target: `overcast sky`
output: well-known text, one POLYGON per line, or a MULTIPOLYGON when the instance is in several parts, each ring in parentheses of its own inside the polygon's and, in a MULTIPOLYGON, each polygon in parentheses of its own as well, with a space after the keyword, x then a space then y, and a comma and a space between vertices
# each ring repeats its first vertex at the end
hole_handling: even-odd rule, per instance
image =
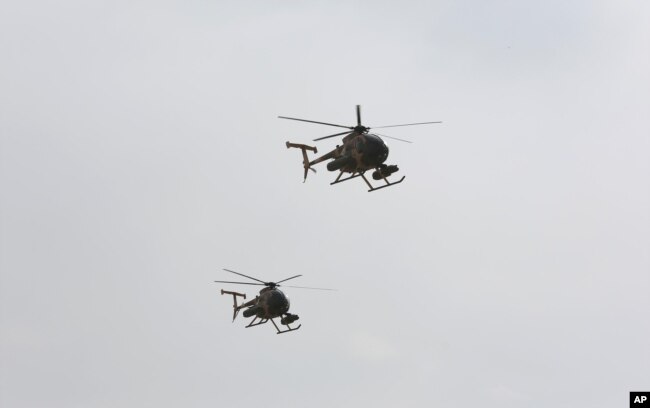
MULTIPOLYGON (((311 1, 37 1, 0 3, 0 406, 13 408, 126 407, 474 407, 624 407, 630 390, 650 390, 650 183, 650 4, 646 1, 311 1), (284 142, 311 143, 311 139, 336 132, 336 128, 277 119, 279 115, 352 125, 358 103, 367 126, 442 120, 438 125, 385 129, 385 133, 415 143, 390 142, 389 164, 398 164, 405 183, 369 194, 359 179, 330 187, 335 176, 323 165, 303 183, 300 151, 286 149, 284 142), (219 295, 220 288, 254 293, 253 288, 212 283, 233 278, 224 267, 270 281, 301 274, 295 285, 334 287, 337 293, 286 289, 303 328, 279 337, 270 325, 246 329, 242 317, 231 324, 231 297, 219 295)), ((319 153, 334 147, 339 140, 318 141, 319 153)))

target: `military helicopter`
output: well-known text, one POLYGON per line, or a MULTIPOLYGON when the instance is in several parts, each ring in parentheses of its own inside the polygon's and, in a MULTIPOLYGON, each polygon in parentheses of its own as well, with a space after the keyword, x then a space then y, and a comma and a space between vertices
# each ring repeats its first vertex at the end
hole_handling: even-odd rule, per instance
MULTIPOLYGON (((221 289, 221 295, 228 294, 233 295, 233 322, 241 309, 245 309, 242 315, 247 318, 254 316, 253 320, 245 328, 257 326, 266 323, 270 320, 279 334, 297 330, 301 327, 301 324, 293 328, 289 325, 299 319, 298 315, 288 313, 290 305, 289 300, 283 292, 278 289, 281 283, 301 276, 303 275, 297 275, 275 282, 266 282, 250 276, 224 268, 223 270, 258 282, 259 283, 224 281, 218 280, 214 282, 221 283, 266 286, 260 290, 258 296, 251 300, 242 304, 237 304, 237 297, 242 297, 246 299, 246 294, 221 289), (284 330, 281 330, 273 319, 280 317, 280 324, 288 327, 284 330)), ((335 290, 333 289, 308 287, 298 286, 286 286, 286 287, 306 289, 325 290, 335 290)))
MULTIPOLYGON (((369 188, 369 192, 401 183, 405 179, 405 175, 398 181, 392 182, 388 181, 388 177, 399 170, 397 165, 384 165, 389 153, 388 147, 380 137, 384 137, 410 143, 409 141, 389 136, 369 133, 371 128, 361 125, 361 112, 360 105, 356 105, 357 126, 348 126, 309 120, 280 116, 278 118, 345 128, 349 130, 315 139, 317 141, 344 135, 342 145, 310 162, 307 155, 307 150, 317 153, 316 146, 286 142, 287 148, 299 148, 303 152, 304 182, 307 178, 308 170, 316 171, 311 167, 326 160, 333 159, 326 165, 329 171, 340 171, 339 175, 331 185, 343 182, 361 176, 369 188), (365 172, 374 168, 372 175, 373 180, 383 180, 386 184, 379 187, 374 187, 365 176, 365 172), (351 176, 341 179, 343 173, 351 173, 351 176)), ((372 129, 406 126, 443 123, 439 121, 427 122, 380 126, 372 129)))

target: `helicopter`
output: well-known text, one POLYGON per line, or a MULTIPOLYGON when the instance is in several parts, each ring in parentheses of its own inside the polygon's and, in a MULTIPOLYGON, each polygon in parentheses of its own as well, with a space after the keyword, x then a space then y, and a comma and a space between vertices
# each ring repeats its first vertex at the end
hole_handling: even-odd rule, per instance
MULTIPOLYGON (((340 171, 338 177, 330 184, 334 185, 361 176, 369 188, 369 192, 392 186, 400 183, 405 179, 404 175, 399 181, 389 182, 388 177, 399 170, 397 165, 384 165, 390 151, 381 137, 397 140, 404 142, 411 143, 410 141, 369 132, 372 128, 361 125, 361 105, 356 105, 357 126, 348 126, 303 119, 281 116, 277 118, 313 123, 349 129, 346 131, 314 139, 315 142, 333 137, 345 135, 341 146, 337 145, 335 149, 311 161, 308 159, 307 150, 318 153, 316 146, 286 142, 287 148, 296 148, 301 149, 303 158, 304 176, 303 182, 306 181, 308 170, 317 171, 311 167, 321 162, 332 159, 326 166, 329 171, 340 171), (382 180, 387 184, 375 188, 365 176, 365 172, 373 169, 372 178, 377 181, 382 180), (345 172, 352 174, 345 178, 341 178, 345 172)), ((373 128, 383 128, 441 123, 440 121, 426 122, 381 126, 373 128)))
MULTIPOLYGON (((233 323, 240 310, 244 309, 243 316, 247 318, 255 316, 246 328, 257 326, 271 321, 278 334, 286 333, 292 331, 298 330, 301 326, 301 324, 296 327, 290 327, 292 323, 299 319, 298 315, 289 313, 290 302, 284 293, 278 289, 281 283, 301 276, 303 275, 297 275, 275 282, 265 282, 256 278, 231 270, 223 268, 223 270, 252 280, 259 283, 224 281, 218 280, 214 282, 222 283, 265 286, 254 299, 238 305, 237 298, 241 297, 246 300, 246 294, 221 289, 221 295, 228 294, 233 296, 233 323), (288 327, 282 331, 273 319, 280 317, 280 324, 288 327)), ((333 289, 308 287, 298 286, 286 286, 286 287, 306 289, 325 290, 335 290, 333 289)))

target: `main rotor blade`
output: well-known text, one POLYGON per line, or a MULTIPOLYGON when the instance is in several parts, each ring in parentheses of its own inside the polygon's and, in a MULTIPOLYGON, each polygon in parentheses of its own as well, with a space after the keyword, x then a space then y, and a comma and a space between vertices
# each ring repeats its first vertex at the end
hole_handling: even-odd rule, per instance
POLYGON ((338 289, 324 288, 309 287, 299 286, 287 286, 283 285, 283 287, 288 288, 295 288, 308 289, 317 290, 334 291, 338 291, 338 289))
POLYGON ((300 275, 297 275, 284 279, 280 281, 274 283, 278 284, 282 282, 288 281, 288 280, 296 278, 302 276, 302 275, 298 274, 300 275))
POLYGON ((356 105, 357 123, 358 126, 361 126, 361 118, 360 105, 356 105))
POLYGON ((234 274, 238 275, 254 280, 263 284, 265 284, 267 283, 263 281, 249 276, 244 274, 233 271, 225 268, 223 268, 223 270, 234 274))
POLYGON ((412 141, 404 140, 406 139, 401 139, 394 137, 382 134, 376 133, 374 133, 378 136, 383 137, 400 141, 408 143, 413 143, 412 141))
POLYGON ((396 127, 407 126, 418 125, 431 124, 442 123, 442 121, 435 121, 433 122, 429 122, 413 123, 407 124, 391 125, 375 127, 372 127, 373 129, 380 128, 396 127))
POLYGON ((262 286, 266 286, 265 284, 259 283, 243 282, 225 281, 224 281, 217 280, 213 282, 222 283, 236 284, 253 285, 262 286))
POLYGON ((312 140, 314 141, 318 141, 329 138, 342 135, 352 133, 348 131, 345 132, 343 132, 335 134, 322 137, 315 139, 312 140))
POLYGON ((311 123, 327 125, 332 126, 345 128, 349 129, 353 129, 355 127, 341 125, 328 123, 315 121, 302 119, 287 117, 282 116, 278 116, 278 118, 307 122, 311 123))

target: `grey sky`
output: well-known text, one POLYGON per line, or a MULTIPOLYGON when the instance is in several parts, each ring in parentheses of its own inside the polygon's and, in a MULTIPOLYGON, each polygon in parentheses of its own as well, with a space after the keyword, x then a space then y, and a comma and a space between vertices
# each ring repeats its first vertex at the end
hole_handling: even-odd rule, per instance
MULTIPOLYGON (((573 1, 281 2, 213 2, 194 1, 6 2, 0 6, 0 403, 7 407, 134 407, 365 406, 608 407, 625 406, 629 390, 649 390, 650 230, 650 121, 650 6, 644 1, 573 1), (367 126, 443 119, 442 125, 389 129, 384 133, 416 142, 411 145, 389 140, 391 162, 408 178, 400 186, 368 194, 361 181, 328 186, 335 176, 323 167, 303 185, 300 153, 284 146, 285 140, 302 143, 333 132, 332 128, 277 119, 278 114, 352 125, 355 104, 361 104, 367 126), (271 281, 302 273, 296 285, 337 287, 338 293, 286 290, 303 325, 299 332, 278 336, 270 327, 244 328, 244 319, 231 324, 231 301, 212 280, 229 278, 222 266, 271 281)), ((336 145, 332 140, 318 143, 320 152, 336 145)))

